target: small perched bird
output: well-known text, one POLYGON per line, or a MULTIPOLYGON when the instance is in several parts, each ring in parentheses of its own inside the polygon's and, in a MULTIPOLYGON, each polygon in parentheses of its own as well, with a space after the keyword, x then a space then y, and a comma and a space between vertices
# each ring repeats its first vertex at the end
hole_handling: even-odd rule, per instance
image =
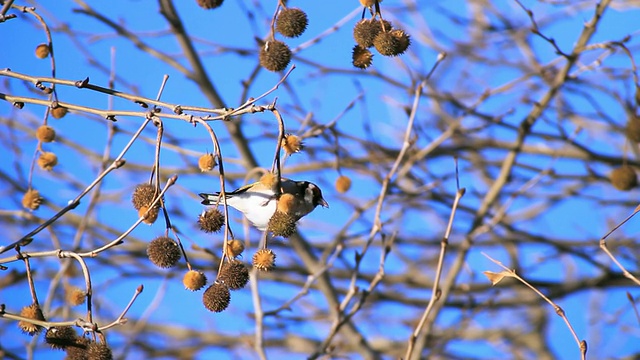
MULTIPOLYGON (((319 205, 324 207, 328 207, 328 203, 323 199, 321 189, 316 185, 307 181, 298 181, 282 178, 281 183, 282 192, 281 199, 285 194, 289 194, 286 206, 279 206, 275 193, 272 189, 261 182, 257 182, 246 185, 234 191, 225 193, 228 205, 243 213, 248 220, 259 230, 264 231, 276 210, 285 211, 297 221, 311 212, 319 205)), ((212 194, 204 193, 198 195, 203 198, 202 204, 207 205, 214 205, 218 203, 220 192, 212 194)))

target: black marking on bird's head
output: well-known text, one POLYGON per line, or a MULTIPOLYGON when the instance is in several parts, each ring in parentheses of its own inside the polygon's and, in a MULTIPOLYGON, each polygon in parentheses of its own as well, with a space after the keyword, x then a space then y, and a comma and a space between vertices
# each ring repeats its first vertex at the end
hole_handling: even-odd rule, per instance
POLYGON ((314 184, 307 181, 302 181, 300 185, 303 190, 304 188, 304 194, 305 202, 309 202, 313 204, 314 207, 320 205, 326 208, 329 207, 328 203, 323 199, 321 190, 318 186, 314 184))

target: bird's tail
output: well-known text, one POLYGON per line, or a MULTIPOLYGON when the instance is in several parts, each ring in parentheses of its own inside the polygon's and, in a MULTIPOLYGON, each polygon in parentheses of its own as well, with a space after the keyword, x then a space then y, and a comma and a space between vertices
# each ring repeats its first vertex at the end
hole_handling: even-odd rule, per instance
POLYGON ((218 201, 220 193, 215 193, 211 194, 207 193, 200 193, 199 196, 203 199, 201 203, 201 204, 206 205, 214 205, 218 203, 218 201))

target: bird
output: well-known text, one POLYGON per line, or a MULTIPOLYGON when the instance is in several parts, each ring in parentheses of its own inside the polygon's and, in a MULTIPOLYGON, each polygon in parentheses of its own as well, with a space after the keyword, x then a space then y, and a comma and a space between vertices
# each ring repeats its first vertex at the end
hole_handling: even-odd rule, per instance
MULTIPOLYGON (((225 193, 228 205, 243 213, 250 223, 259 230, 263 231, 267 229, 269 221, 277 210, 284 211, 296 221, 309 214, 319 205, 328 209, 329 205, 322 196, 321 189, 315 184, 308 181, 298 181, 282 178, 281 183, 282 192, 278 198, 272 188, 259 181, 239 188, 233 191, 225 193), (287 206, 280 206, 277 200, 284 198, 287 194, 287 206)), ((199 193, 203 205, 214 205, 221 204, 220 197, 220 192, 212 193, 199 193)))

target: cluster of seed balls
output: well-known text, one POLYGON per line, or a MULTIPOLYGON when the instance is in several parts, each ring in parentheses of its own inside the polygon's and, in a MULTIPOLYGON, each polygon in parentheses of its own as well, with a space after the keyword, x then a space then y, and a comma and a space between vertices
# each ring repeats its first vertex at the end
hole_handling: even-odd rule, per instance
MULTIPOLYGON (((623 164, 623 165, 612 170, 610 174, 610 180, 613 186, 618 190, 627 191, 635 188, 638 184, 638 179, 636 171, 633 167, 627 164, 623 164)), ((640 118, 636 115, 632 114, 629 118, 625 130, 626 136, 633 144, 640 144, 640 118)))
MULTIPOLYGON (((288 45, 281 41, 273 39, 266 42, 261 48, 259 54, 259 61, 261 66, 270 71, 276 72, 284 70, 288 65, 292 57, 292 53, 288 45)), ((307 27, 308 23, 308 18, 305 12, 298 8, 284 8, 277 14, 275 25, 275 30, 284 37, 291 38, 296 38, 303 34, 307 27)))
MULTIPOLYGON (((30 188, 24 194, 21 202, 24 208, 31 210, 37 210, 44 201, 38 190, 30 188)), ((45 123, 37 128, 35 134, 38 141, 38 148, 41 149, 43 144, 56 141, 56 131, 50 126, 45 123)), ((54 167, 58 164, 58 160, 57 156, 54 152, 46 151, 40 151, 37 161, 39 168, 46 171, 52 171, 54 167)), ((50 115, 56 119, 61 119, 67 114, 68 109, 54 102, 55 106, 50 107, 50 115)), ((35 53, 36 57, 40 59, 47 58, 50 54, 50 47, 46 44, 39 44, 36 48, 35 53)))
POLYGON ((354 27, 353 34, 356 44, 353 49, 352 58, 352 64, 358 68, 365 69, 372 65, 373 55, 369 48, 374 47, 382 56, 397 56, 402 54, 409 48, 411 41, 409 35, 400 29, 395 29, 390 22, 382 19, 373 18, 371 19, 363 19, 356 23, 354 27))
MULTIPOLYGON (((50 345, 52 349, 61 350, 65 351, 67 355, 65 359, 74 360, 94 359, 97 360, 111 360, 113 357, 111 350, 107 344, 94 341, 82 336, 79 336, 72 326, 61 326, 57 327, 51 327, 46 331, 45 338, 45 342, 50 345)), ((36 303, 24 307, 19 314, 24 318, 42 321, 46 320, 38 304, 36 303)), ((21 321, 17 324, 23 332, 29 336, 33 336, 41 332, 44 328, 27 321, 21 321)))

